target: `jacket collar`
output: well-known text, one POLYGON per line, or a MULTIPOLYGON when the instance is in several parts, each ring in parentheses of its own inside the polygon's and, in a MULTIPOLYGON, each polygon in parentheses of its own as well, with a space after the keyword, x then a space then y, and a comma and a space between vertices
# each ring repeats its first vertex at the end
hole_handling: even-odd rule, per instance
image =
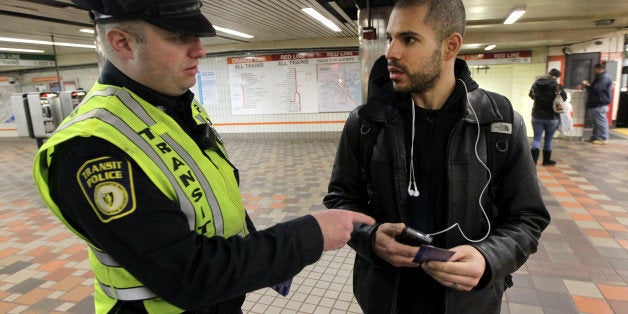
POLYGON ((486 124, 503 120, 503 117, 493 98, 494 96, 503 97, 503 96, 494 94, 492 95, 479 88, 468 93, 467 94, 467 99, 465 121, 472 123, 486 124))

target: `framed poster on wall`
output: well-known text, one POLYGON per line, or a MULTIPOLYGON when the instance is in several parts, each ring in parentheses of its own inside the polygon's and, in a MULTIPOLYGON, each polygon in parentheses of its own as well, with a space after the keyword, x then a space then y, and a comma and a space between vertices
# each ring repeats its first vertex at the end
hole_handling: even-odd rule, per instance
POLYGON ((301 113, 335 112, 350 111, 361 103, 361 94, 359 56, 358 51, 331 51, 327 52, 304 52, 227 58, 232 115, 280 114, 301 113))

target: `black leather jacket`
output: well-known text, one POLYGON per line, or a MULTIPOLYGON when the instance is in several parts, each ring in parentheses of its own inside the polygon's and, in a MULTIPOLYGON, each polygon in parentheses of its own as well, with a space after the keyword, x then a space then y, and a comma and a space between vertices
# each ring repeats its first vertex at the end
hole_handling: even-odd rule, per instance
MULTIPOLYGON (((403 117, 393 103, 409 99, 393 91, 389 80, 379 78, 369 88, 370 95, 367 103, 355 109, 348 118, 340 141, 325 203, 328 208, 343 208, 365 213, 375 218, 378 223, 391 222, 405 222, 406 212, 408 176, 403 117), (372 190, 368 189, 361 172, 363 155, 360 149, 360 116, 384 124, 373 150, 370 167, 372 190)), ((446 233, 445 243, 448 248, 463 244, 470 244, 479 250, 486 259, 486 271, 479 285, 470 292, 459 292, 452 289, 444 289, 445 308, 436 312, 443 313, 499 313, 506 277, 517 270, 537 248, 538 238, 551 219, 542 199, 538 185, 535 167, 532 163, 523 119, 515 112, 511 144, 506 160, 497 178, 495 187, 482 200, 492 225, 489 237, 479 243, 468 243, 456 229, 446 233)), ((479 196, 488 179, 487 171, 475 158, 476 120, 482 125, 500 120, 501 115, 497 108, 471 78, 466 64, 461 60, 456 61, 456 76, 464 81, 469 90, 467 97, 476 114, 466 105, 466 112, 451 131, 447 150, 448 198, 447 227, 457 221, 466 235, 472 239, 481 239, 486 231, 486 223, 478 203, 479 196)), ((378 225, 370 226, 357 225, 349 244, 356 252, 353 288, 359 304, 366 313, 395 313, 404 311, 404 303, 417 301, 399 298, 399 290, 413 287, 399 287, 403 268, 395 268, 377 256, 372 249, 372 240, 378 225)), ((477 151, 483 162, 487 161, 486 136, 481 136, 477 151)), ((493 93, 492 97, 504 97, 493 93)))

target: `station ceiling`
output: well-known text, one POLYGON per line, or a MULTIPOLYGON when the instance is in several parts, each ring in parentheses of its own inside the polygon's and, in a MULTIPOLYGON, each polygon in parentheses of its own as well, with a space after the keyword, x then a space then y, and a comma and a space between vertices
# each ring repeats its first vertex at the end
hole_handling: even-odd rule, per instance
MULTIPOLYGON (((594 40, 605 34, 628 28, 628 1, 620 0, 463 0, 467 13, 467 32, 462 53, 477 53, 490 43, 497 46, 496 51, 519 51, 539 47, 568 46, 594 40), (517 7, 525 7, 526 13, 519 21, 511 25, 502 24, 510 12, 517 7)), ((249 40, 220 32, 216 37, 201 39, 206 46, 316 39, 359 37, 357 14, 358 10, 393 5, 391 0, 204 0, 202 11, 214 25, 239 31, 255 36, 249 40), (312 7, 334 22, 341 28, 341 32, 333 32, 301 11, 304 7, 312 7)), ((79 32, 80 28, 91 28, 92 24, 86 11, 73 5, 70 0, 3 0, 0 4, 0 37, 17 38, 93 45, 93 35, 79 32)), ((47 54, 53 54, 52 46, 4 42, 0 41, 0 48, 41 49, 47 54)), ((59 54, 85 53, 85 48, 56 46, 54 53, 59 54)))

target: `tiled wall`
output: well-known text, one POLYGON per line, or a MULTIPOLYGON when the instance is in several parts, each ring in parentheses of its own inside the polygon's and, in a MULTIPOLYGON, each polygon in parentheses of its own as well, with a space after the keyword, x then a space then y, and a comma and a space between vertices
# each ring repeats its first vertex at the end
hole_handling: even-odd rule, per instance
POLYGON ((481 88, 501 94, 507 97, 511 102, 515 110, 521 114, 525 120, 528 136, 532 136, 531 115, 531 111, 533 102, 528 95, 531 87, 537 76, 545 74, 547 72, 545 63, 535 63, 531 64, 503 65, 490 65, 487 70, 476 67, 470 67, 472 78, 478 82, 481 88))
MULTIPOLYGON (((231 115, 231 108, 228 78, 227 56, 205 58, 201 60, 200 71, 215 71, 218 84, 217 104, 207 108, 218 131, 222 134, 243 135, 252 134, 263 138, 287 134, 279 137, 286 138, 326 138, 336 135, 341 131, 349 112, 260 115, 231 115)), ((521 113, 527 123, 528 135, 531 135, 530 114, 532 106, 532 101, 528 96, 529 90, 536 76, 546 73, 545 63, 534 63, 532 64, 504 65, 491 65, 487 70, 471 67, 472 77, 479 83, 482 88, 502 94, 509 98, 516 110, 521 113)), ((60 76, 67 81, 75 81, 77 85, 87 89, 97 80, 99 69, 95 66, 85 68, 60 70, 60 76)), ((25 74, 20 79, 22 91, 27 92, 35 91, 36 83, 32 83, 31 79, 35 77, 56 76, 56 70, 25 74)), ((196 92, 196 87, 191 89, 196 92)))
MULTIPOLYGON (((67 69, 59 69, 59 75, 63 81, 74 81, 77 88, 80 87, 87 90, 96 82, 99 74, 99 70, 97 66, 90 66, 67 69)), ((46 83, 35 83, 31 80, 35 78, 50 77, 58 76, 56 70, 47 70, 47 71, 27 73, 20 77, 20 85, 23 93, 32 92, 37 92, 36 88, 43 85, 46 86, 46 83)), ((41 89, 38 91, 47 91, 41 89)))

